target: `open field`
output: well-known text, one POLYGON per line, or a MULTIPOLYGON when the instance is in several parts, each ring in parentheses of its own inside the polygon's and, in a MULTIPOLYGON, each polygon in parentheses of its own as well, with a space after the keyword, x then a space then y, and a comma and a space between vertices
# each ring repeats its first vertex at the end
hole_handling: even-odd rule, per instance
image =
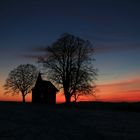
POLYGON ((60 140, 58 139, 67 140, 84 140, 93 139, 97 140, 101 139, 124 140, 140 140, 140 120, 139 103, 133 104, 129 104, 121 103, 123 104, 100 103, 82 103, 74 104, 69 107, 67 107, 64 105, 51 106, 45 105, 40 105, 28 103, 27 104, 7 102, 0 102, 0 140, 32 140, 30 139, 37 140, 60 140))

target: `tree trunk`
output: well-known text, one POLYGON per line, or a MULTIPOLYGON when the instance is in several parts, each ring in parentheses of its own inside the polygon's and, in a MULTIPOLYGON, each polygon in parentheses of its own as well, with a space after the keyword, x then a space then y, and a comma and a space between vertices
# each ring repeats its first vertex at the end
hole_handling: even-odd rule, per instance
POLYGON ((26 95, 22 94, 22 102, 25 103, 25 96, 26 95))
POLYGON ((74 95, 74 100, 75 104, 77 102, 77 98, 75 93, 74 95))
POLYGON ((75 104, 77 102, 77 98, 75 96, 74 100, 75 104))
POLYGON ((65 93, 66 104, 70 104, 71 100, 71 96, 68 94, 66 95, 65 93))

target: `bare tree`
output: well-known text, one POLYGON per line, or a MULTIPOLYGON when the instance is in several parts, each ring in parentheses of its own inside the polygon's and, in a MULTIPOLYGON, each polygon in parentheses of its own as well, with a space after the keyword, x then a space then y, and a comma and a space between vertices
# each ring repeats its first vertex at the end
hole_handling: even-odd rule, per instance
POLYGON ((91 96, 95 98, 96 100, 96 86, 92 84, 92 85, 93 86, 89 85, 92 86, 82 91, 77 92, 73 93, 72 97, 74 98, 74 102, 78 102, 77 101, 80 96, 91 96))
POLYGON ((37 75, 37 70, 35 66, 30 64, 22 64, 20 65, 9 73, 8 78, 6 80, 4 87, 6 91, 6 93, 12 93, 13 95, 21 93, 23 100, 24 103, 25 101, 25 96, 29 93, 30 93, 31 90, 35 83, 35 82, 37 75))
POLYGON ((66 99, 66 103, 70 103, 71 99, 71 97, 74 97, 75 101, 77 100, 79 96, 88 95, 92 95, 96 92, 94 92, 95 86, 94 82, 96 75, 96 70, 94 67, 93 62, 94 60, 93 55, 94 53, 92 44, 87 40, 84 40, 80 38, 70 34, 67 33, 62 35, 59 39, 50 46, 49 45, 46 49, 46 57, 43 57, 39 59, 45 68, 46 69, 47 77, 55 82, 60 85, 61 85, 64 91, 65 99, 66 99))

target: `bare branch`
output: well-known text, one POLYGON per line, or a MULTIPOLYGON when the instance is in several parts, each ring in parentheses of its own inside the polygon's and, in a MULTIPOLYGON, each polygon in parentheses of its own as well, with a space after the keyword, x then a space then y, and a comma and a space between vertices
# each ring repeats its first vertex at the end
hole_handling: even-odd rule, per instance
POLYGON ((46 58, 43 57, 39 59, 39 62, 41 62, 46 71, 47 77, 51 80, 52 80, 58 84, 62 85, 64 91, 65 99, 66 97, 66 102, 70 102, 71 96, 75 96, 76 101, 77 100, 79 96, 87 95, 91 95, 92 92, 95 87, 94 84, 94 80, 96 79, 97 73, 96 69, 94 68, 93 61, 95 60, 93 56, 94 52, 94 50, 92 44, 88 41, 67 33, 62 35, 59 39, 50 46, 49 45, 46 49, 46 58))

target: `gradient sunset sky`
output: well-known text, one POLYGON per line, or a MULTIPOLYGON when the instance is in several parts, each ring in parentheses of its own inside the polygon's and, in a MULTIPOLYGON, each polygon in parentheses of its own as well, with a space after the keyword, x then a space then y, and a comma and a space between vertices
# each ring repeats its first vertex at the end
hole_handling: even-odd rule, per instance
MULTIPOLYGON (((20 96, 14 97, 2 95, 4 92, 2 87, 10 71, 20 64, 29 63, 35 64, 36 59, 27 56, 38 56, 41 52, 34 51, 36 47, 41 46, 49 45, 58 39, 62 33, 67 32, 88 40, 92 42, 95 49, 95 67, 99 69, 97 80, 96 82, 98 90, 97 95, 97 100, 108 101, 140 101, 140 2, 136 0, 65 0, 0 0, 0 88, 0 100, 20 100, 20 96)), ((63 97, 61 96, 56 99, 59 100, 63 97)), ((86 99, 92 100, 90 97, 86 99)))

